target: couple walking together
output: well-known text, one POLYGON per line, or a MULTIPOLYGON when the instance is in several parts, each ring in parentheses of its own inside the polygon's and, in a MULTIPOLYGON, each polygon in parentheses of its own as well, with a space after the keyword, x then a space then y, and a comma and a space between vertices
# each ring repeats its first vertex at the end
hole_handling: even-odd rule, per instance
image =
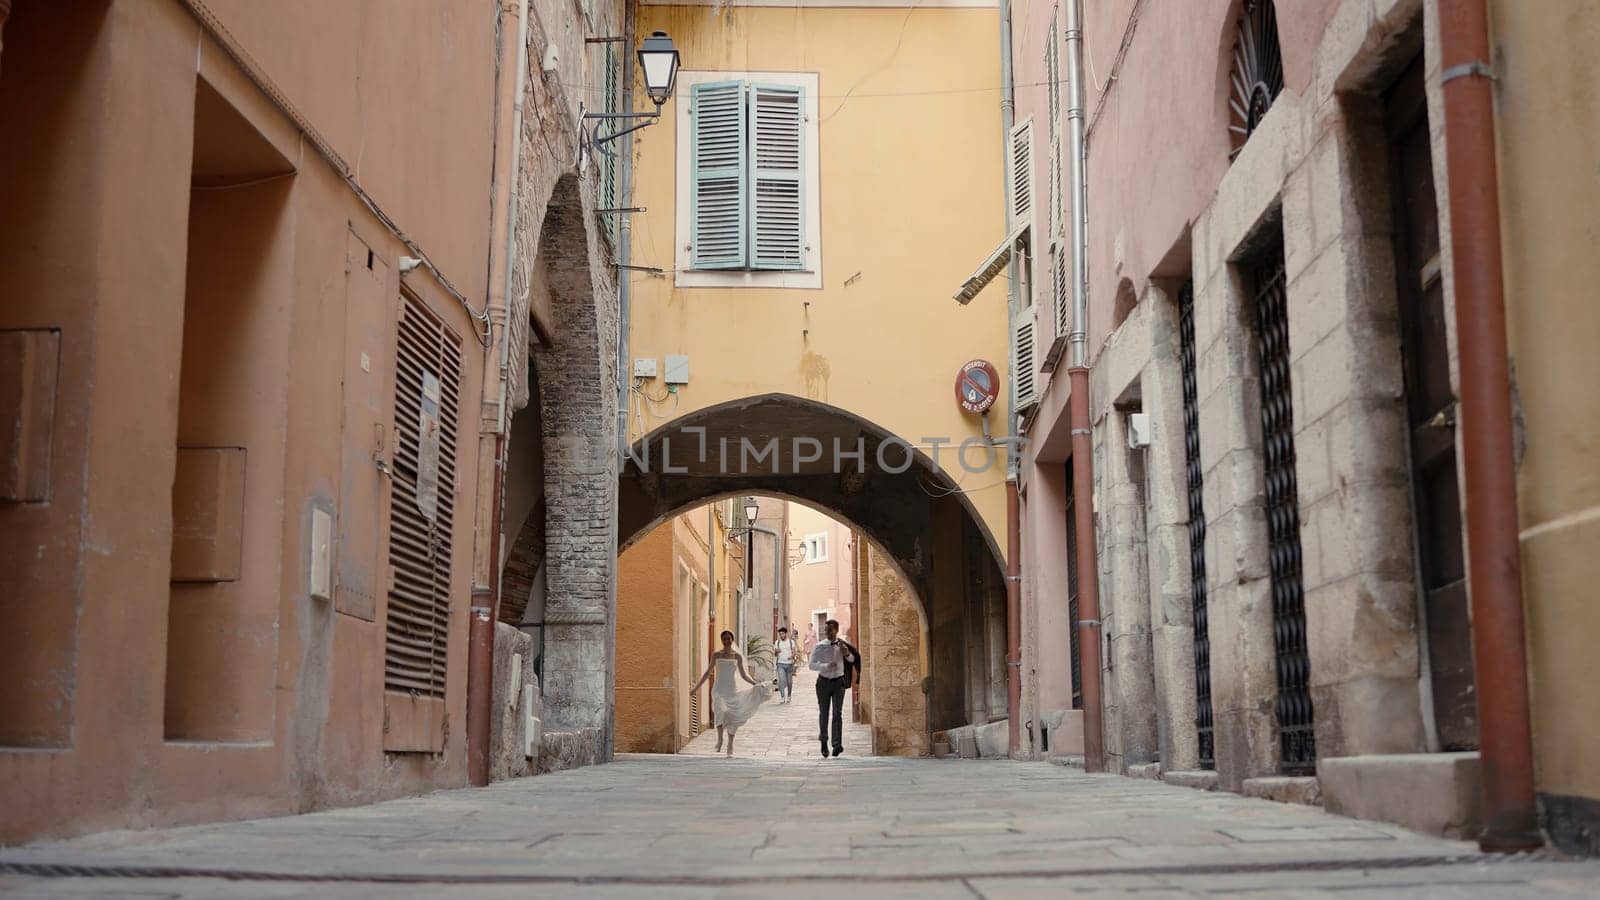
MULTIPOLYGON (((691 688, 691 695, 714 673, 712 707, 718 735, 716 751, 722 751, 725 738, 727 744, 726 755, 731 757, 735 735, 739 727, 751 718, 772 693, 746 673, 743 656, 734 649, 734 634, 724 630, 720 636, 724 647, 713 655, 712 663, 691 688), (739 692, 735 676, 753 686, 750 691, 739 692)), ((823 758, 830 757, 829 728, 831 711, 832 738, 831 755, 837 757, 843 753, 843 703, 846 689, 858 686, 861 658, 855 647, 838 638, 838 622, 830 619, 826 624, 826 639, 815 646, 810 655, 810 668, 818 673, 816 690, 819 707, 819 738, 823 758)), ((776 645, 781 703, 790 701, 794 664, 794 646, 785 629, 781 629, 776 645)))

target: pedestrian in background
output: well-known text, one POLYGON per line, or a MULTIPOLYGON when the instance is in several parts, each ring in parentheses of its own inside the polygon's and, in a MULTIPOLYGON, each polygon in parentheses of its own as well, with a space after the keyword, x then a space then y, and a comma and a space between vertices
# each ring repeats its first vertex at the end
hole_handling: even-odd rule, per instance
POLYGON ((795 659, 798 648, 787 628, 780 628, 777 640, 774 644, 780 702, 787 703, 792 700, 792 685, 795 668, 795 659))

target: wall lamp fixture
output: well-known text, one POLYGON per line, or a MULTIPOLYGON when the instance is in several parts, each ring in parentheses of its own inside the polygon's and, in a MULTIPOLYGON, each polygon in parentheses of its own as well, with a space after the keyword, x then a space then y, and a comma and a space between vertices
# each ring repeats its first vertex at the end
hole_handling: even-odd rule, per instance
POLYGON ((662 106, 673 93, 679 62, 679 53, 666 33, 657 30, 640 45, 637 55, 648 95, 655 106, 654 111, 642 113, 607 113, 585 112, 582 117, 586 120, 623 120, 642 119, 647 120, 604 134, 592 133, 589 141, 598 146, 659 121, 662 106))

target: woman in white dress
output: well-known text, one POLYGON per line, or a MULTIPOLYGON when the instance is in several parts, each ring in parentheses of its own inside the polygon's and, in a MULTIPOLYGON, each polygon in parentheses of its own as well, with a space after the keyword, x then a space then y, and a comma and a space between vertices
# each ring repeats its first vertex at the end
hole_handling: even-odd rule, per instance
POLYGON ((725 629, 720 636, 724 647, 713 655, 711 664, 690 690, 691 695, 715 672, 712 695, 712 708, 718 735, 716 750, 722 751, 725 731, 727 742, 726 756, 732 757, 734 736, 738 728, 752 717, 760 706, 768 698, 770 691, 749 676, 745 671, 743 657, 733 647, 735 635, 725 629), (735 676, 754 686, 751 691, 739 692, 735 676))

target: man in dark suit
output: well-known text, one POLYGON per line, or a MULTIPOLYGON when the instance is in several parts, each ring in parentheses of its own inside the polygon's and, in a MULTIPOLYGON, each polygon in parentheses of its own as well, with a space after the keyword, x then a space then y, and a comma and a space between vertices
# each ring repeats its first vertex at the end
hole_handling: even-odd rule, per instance
POLYGON ((843 753, 843 707, 846 689, 858 688, 862 657, 857 649, 838 637, 839 623, 831 619, 825 623, 825 638, 812 650, 810 668, 818 673, 816 690, 819 706, 819 740, 823 757, 830 756, 829 735, 830 707, 832 728, 832 756, 837 757, 843 753))

